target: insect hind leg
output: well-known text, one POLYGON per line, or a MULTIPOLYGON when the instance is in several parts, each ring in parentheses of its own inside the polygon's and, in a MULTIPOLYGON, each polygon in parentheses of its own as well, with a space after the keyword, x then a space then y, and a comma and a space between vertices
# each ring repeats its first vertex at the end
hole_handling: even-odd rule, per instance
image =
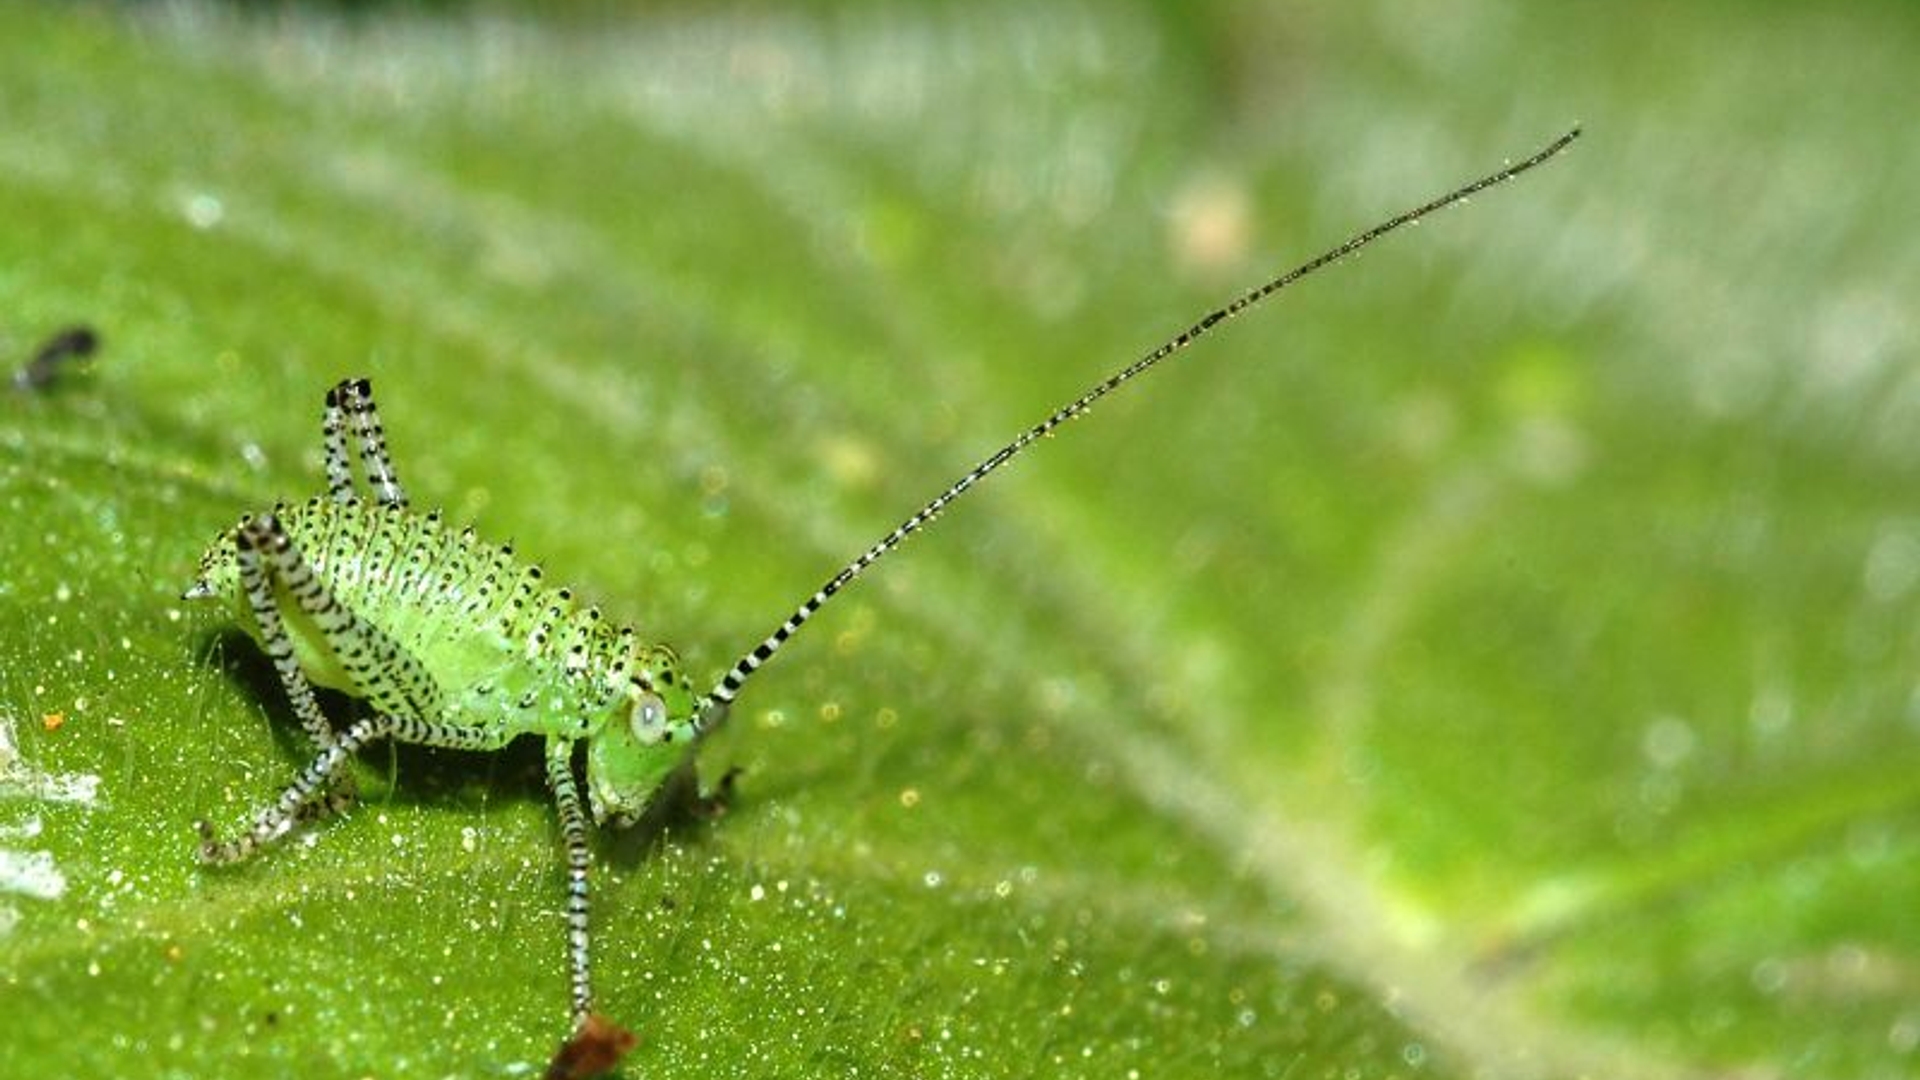
POLYGON ((237 548, 243 561, 251 549, 265 579, 263 605, 276 608, 271 618, 277 623, 280 591, 308 619, 353 686, 353 692, 369 699, 379 710, 417 719, 450 741, 408 737, 408 741, 432 742, 444 746, 466 745, 467 735, 459 729, 426 721, 438 712, 441 695, 435 682, 416 657, 375 626, 359 616, 335 595, 320 572, 309 564, 275 513, 244 518, 236 531, 237 548))
POLYGON ((325 793, 338 782, 351 759, 361 748, 382 738, 454 749, 495 750, 503 743, 497 732, 388 713, 357 720, 320 752, 279 797, 256 813, 249 829, 232 841, 221 842, 205 820, 194 823, 201 840, 200 855, 203 861, 218 864, 241 862, 262 848, 282 838, 297 825, 314 818, 326 809, 325 793))
POLYGON ((358 378, 344 380, 328 391, 323 421, 324 453, 329 495, 336 502, 355 502, 359 497, 354 489, 350 455, 346 443, 347 428, 351 429, 358 443, 361 465, 376 502, 382 505, 407 507, 408 498, 392 464, 369 380, 358 378))
POLYGON ((240 862, 287 834, 296 825, 313 818, 325 802, 323 796, 335 783, 354 754, 362 745, 393 734, 398 721, 392 716, 382 715, 361 719, 327 745, 276 800, 258 812, 248 830, 232 841, 219 841, 210 824, 203 820, 194 823, 201 840, 200 856, 204 862, 219 864, 240 862))
MULTIPOLYGON (((418 718, 410 723, 420 729, 413 741, 459 746, 475 741, 468 731, 428 721, 439 699, 438 688, 418 660, 340 602, 305 558, 274 513, 243 519, 235 532, 236 564, 263 645, 302 724, 318 750, 325 752, 337 742, 336 732, 318 705, 310 682, 304 672, 280 605, 290 602, 320 636, 325 647, 381 711, 418 718)), ((357 798, 351 773, 336 770, 330 784, 314 790, 315 803, 306 816, 343 811, 357 798)))
MULTIPOLYGON (((288 566, 268 564, 284 562, 275 552, 293 552, 275 520, 270 517, 263 522, 249 520, 236 533, 236 559, 239 576, 260 634, 259 638, 287 694, 296 715, 317 749, 324 751, 336 742, 336 731, 319 706, 310 683, 301 668, 274 595, 273 578, 288 578, 288 566)), ((325 810, 336 812, 346 809, 358 796, 350 773, 342 773, 322 800, 325 810)))

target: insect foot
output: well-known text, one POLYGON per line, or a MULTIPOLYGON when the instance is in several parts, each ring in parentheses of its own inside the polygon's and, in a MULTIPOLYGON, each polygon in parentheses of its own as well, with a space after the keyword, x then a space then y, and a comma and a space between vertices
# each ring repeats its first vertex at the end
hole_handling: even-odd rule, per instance
POLYGON ((243 861, 267 844, 277 840, 300 824, 323 817, 342 815, 357 802, 357 795, 353 789, 351 777, 347 775, 331 790, 319 797, 302 804, 284 824, 276 825, 270 836, 258 837, 250 831, 231 843, 220 841, 213 826, 204 819, 196 820, 193 826, 200 841, 198 853, 202 862, 211 865, 231 864, 243 861))

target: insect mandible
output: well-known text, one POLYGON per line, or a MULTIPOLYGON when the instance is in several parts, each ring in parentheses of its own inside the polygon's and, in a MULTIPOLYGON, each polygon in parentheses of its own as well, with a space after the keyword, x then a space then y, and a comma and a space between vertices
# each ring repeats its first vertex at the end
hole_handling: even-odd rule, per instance
POLYGON ((368 381, 344 380, 327 394, 322 427, 327 494, 244 517, 212 543, 185 598, 222 600, 270 659, 317 754, 280 796, 257 812, 247 830, 225 842, 200 821, 201 858, 217 865, 242 861, 306 820, 342 809, 354 798, 347 767, 359 749, 381 739, 489 751, 529 734, 545 739, 545 775, 556 804, 570 878, 565 911, 573 1032, 602 1038, 608 1022, 596 1015, 590 975, 587 812, 600 825, 631 826, 676 775, 690 776, 699 743, 721 725, 746 682, 835 595, 982 480, 1056 428, 1085 413, 1101 398, 1189 345, 1215 326, 1399 228, 1545 163, 1579 136, 1576 127, 1534 154, 1380 223, 1215 310, 1146 355, 1104 379, 989 456, 837 572, 704 691, 695 691, 673 650, 611 623, 512 553, 446 524, 438 513, 416 514, 394 469, 368 381), (338 731, 315 701, 316 684, 366 699, 374 713, 338 731), (575 771, 576 745, 585 743, 586 810, 575 771))

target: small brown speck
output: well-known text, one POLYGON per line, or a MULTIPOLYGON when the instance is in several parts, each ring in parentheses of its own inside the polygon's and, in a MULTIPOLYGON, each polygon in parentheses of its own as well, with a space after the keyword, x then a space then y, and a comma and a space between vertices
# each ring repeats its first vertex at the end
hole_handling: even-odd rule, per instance
POLYGON ((613 1069, 638 1042, 636 1034, 595 1012, 589 1015, 572 1037, 563 1044, 550 1063, 544 1075, 546 1080, 579 1080, 602 1075, 613 1069))

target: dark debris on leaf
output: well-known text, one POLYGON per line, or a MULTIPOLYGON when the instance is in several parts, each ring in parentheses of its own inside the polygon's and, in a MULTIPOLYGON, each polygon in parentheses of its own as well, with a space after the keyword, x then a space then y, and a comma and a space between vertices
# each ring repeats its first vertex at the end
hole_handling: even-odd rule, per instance
POLYGON ((32 393, 43 391, 51 387, 63 372, 92 357, 102 344, 99 332, 84 324, 76 324, 61 329, 43 341, 28 362, 13 374, 12 384, 17 391, 32 393))

